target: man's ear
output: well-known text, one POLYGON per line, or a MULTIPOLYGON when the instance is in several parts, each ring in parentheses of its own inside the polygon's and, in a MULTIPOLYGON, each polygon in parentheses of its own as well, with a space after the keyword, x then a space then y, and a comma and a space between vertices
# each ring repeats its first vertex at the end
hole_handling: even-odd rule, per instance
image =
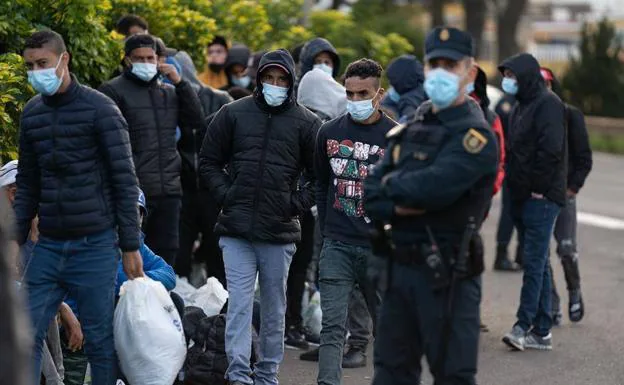
POLYGON ((128 58, 130 57, 125 56, 123 60, 123 62, 122 60, 124 66, 129 68, 130 67, 132 66, 132 63, 130 59, 128 58))

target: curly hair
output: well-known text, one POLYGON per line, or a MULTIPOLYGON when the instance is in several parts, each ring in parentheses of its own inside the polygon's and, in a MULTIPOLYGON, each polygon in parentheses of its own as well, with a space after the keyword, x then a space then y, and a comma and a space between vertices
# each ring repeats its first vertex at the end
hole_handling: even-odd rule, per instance
POLYGON ((351 77, 359 77, 365 79, 371 77, 381 79, 383 69, 381 65, 375 61, 367 58, 363 58, 349 64, 344 75, 344 79, 347 79, 351 77))

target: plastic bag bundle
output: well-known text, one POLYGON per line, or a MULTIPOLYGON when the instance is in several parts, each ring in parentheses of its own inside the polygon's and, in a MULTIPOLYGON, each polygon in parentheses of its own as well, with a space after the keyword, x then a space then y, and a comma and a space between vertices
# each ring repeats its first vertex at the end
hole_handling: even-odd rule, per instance
POLYGON ((172 385, 185 360, 186 354, 186 344, 181 319, 168 293, 162 284, 147 278, 138 278, 124 283, 121 288, 119 302, 115 311, 114 320, 114 338, 120 366, 129 383, 135 385, 172 385))

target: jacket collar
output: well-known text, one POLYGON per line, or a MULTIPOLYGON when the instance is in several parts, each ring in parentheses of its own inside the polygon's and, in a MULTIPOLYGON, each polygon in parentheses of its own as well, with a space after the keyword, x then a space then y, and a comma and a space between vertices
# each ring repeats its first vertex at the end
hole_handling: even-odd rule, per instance
POLYGON ((42 94, 42 99, 45 104, 49 106, 54 107, 60 106, 68 104, 74 100, 78 96, 80 89, 80 84, 74 74, 70 74, 71 78, 71 82, 69 86, 66 91, 62 93, 58 93, 47 96, 42 94))

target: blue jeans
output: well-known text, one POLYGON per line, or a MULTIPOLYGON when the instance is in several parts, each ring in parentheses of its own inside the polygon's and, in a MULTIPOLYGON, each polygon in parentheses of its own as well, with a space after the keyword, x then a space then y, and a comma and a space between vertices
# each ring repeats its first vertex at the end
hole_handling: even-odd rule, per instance
POLYGON ((91 365, 93 385, 114 385, 116 381, 116 359, 113 336, 113 315, 115 283, 120 254, 116 233, 112 229, 104 232, 76 239, 63 241, 50 239, 42 236, 34 248, 32 257, 25 269, 24 281, 26 285, 29 309, 35 337, 33 355, 34 378, 38 380, 41 367, 42 347, 48 326, 58 310, 59 305, 68 294, 77 302, 79 317, 85 337, 85 350, 91 365))
MULTIPOLYGON (((432 275, 426 266, 406 266, 394 263, 392 273, 392 279, 382 301, 377 337, 375 341, 374 359, 375 369, 372 385, 411 385, 420 384, 422 368, 421 361, 423 354, 427 360, 429 368, 436 368, 439 363, 445 312, 448 300, 448 291, 436 292, 432 290, 432 275)), ((445 378, 436 378, 435 384, 446 385, 475 385, 476 381, 480 318, 481 284, 481 277, 459 280, 455 289, 451 325, 444 366, 445 378)), ((437 377, 438 373, 432 373, 437 377)))
POLYGON ((225 345, 229 365, 225 377, 231 382, 237 381, 244 384, 269 385, 278 384, 277 373, 284 354, 284 342, 286 299, 286 286, 289 267, 296 249, 295 244, 275 244, 259 242, 252 242, 239 238, 221 237, 219 244, 223 252, 227 284, 229 295, 226 322, 225 345), (255 366, 255 383, 251 376, 250 360, 252 341, 251 333, 255 283, 257 274, 259 275, 260 295, 260 345, 258 361, 255 366))
POLYGON ((551 309, 551 280, 548 259, 549 245, 555 221, 560 210, 558 205, 546 199, 536 199, 532 198, 514 207, 512 211, 520 242, 523 246, 524 261, 523 266, 524 272, 521 293, 520 304, 517 314, 517 324, 526 331, 532 330, 536 333, 543 336, 548 334, 552 326, 551 309))
MULTIPOLYGON (((363 294, 372 319, 376 317, 375 305, 376 291, 368 281, 367 270, 369 259, 374 258, 371 248, 352 245, 334 240, 326 239, 320 254, 319 267, 319 284, 321 300, 322 320, 322 327, 320 339, 318 385, 340 385, 342 375, 342 360, 345 341, 347 317, 349 306, 356 283, 358 283, 363 294)), ((363 342, 364 348, 368 342, 363 342)))

